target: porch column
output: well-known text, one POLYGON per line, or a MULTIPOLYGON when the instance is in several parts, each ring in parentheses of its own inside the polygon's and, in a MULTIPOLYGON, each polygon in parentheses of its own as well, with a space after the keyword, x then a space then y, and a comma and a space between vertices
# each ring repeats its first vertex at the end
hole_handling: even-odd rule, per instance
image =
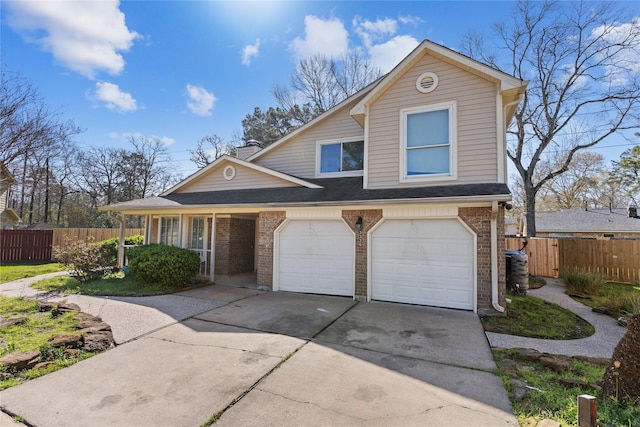
POLYGON ((145 219, 144 238, 144 244, 150 244, 152 240, 152 235, 151 237, 152 229, 152 215, 148 214, 149 215, 145 215, 145 219))
POLYGON ((125 234, 125 222, 126 216, 123 212, 122 217, 120 222, 119 239, 117 260, 117 264, 118 268, 122 269, 124 265, 124 256, 125 234))
POLYGON ((214 279, 215 273, 215 247, 216 225, 216 215, 217 214, 213 213, 212 223, 210 249, 211 247, 210 256, 210 281, 214 283, 215 277, 214 279))

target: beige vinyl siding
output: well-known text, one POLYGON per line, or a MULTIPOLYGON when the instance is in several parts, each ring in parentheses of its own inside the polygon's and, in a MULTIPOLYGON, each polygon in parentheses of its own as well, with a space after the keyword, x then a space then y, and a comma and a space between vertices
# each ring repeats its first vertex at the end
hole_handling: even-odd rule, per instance
POLYGON ((361 140, 364 139, 364 129, 348 114, 355 102, 340 109, 319 124, 301 133, 294 138, 255 160, 256 164, 288 174, 302 178, 314 178, 316 174, 316 165, 315 161, 317 141, 331 140, 350 137, 355 137, 361 140))
POLYGON ((497 182, 497 150, 496 105, 497 84, 429 55, 426 55, 402 75, 370 106, 369 124, 370 128, 368 146, 368 188, 384 188, 402 186, 418 186, 441 185, 449 183, 497 182), (400 109, 420 107, 456 101, 456 109, 457 121, 457 171, 458 177, 457 181, 432 181, 400 183, 400 109), (428 71, 436 73, 439 79, 438 87, 432 92, 425 94, 417 91, 415 84, 418 77, 428 71))
POLYGON ((179 189, 174 193, 187 193, 209 191, 231 190, 265 188, 288 187, 298 186, 297 184, 254 170, 245 166, 228 163, 224 162, 197 179, 179 189), (236 168, 236 173, 234 178, 230 180, 224 179, 223 172, 227 165, 232 165, 236 168))

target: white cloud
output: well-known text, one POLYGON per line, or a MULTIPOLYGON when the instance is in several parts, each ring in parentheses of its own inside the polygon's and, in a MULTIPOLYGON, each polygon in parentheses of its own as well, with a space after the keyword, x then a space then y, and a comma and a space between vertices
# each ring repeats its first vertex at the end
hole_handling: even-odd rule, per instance
POLYGON ((377 37, 381 37, 387 35, 392 35, 396 33, 397 29, 397 20, 390 18, 379 19, 375 21, 363 20, 358 16, 356 16, 353 21, 353 25, 356 27, 356 31, 361 32, 365 32, 373 36, 377 37))
POLYGON ((95 93, 93 93, 91 97, 96 100, 103 102, 108 109, 124 113, 138 110, 137 101, 129 93, 121 91, 118 85, 106 82, 96 82, 96 88, 95 93))
POLYGON ((605 62, 609 64, 607 67, 607 82, 615 86, 623 86, 636 79, 640 71, 640 39, 637 35, 640 29, 640 17, 635 17, 631 22, 608 26, 602 26, 595 28, 592 32, 592 37, 596 38, 600 38, 612 47, 603 51, 600 58, 604 60, 604 55, 613 55, 611 59, 605 62), (627 45, 627 48, 621 48, 621 45, 627 45))
POLYGON ((175 139, 165 136, 161 136, 163 137, 157 138, 163 145, 168 146, 172 145, 175 141, 175 139))
POLYGON ((409 15, 405 15, 407 16, 399 16, 398 20, 403 24, 406 25, 410 24, 413 25, 417 25, 425 21, 421 18, 416 16, 409 15))
POLYGON ((258 55, 259 51, 260 43, 260 39, 256 39, 256 43, 253 45, 247 45, 243 48, 242 57, 242 64, 246 66, 249 66, 251 62, 251 58, 258 55))
POLYGON ((188 84, 186 85, 187 95, 190 99, 187 103, 189 110, 195 114, 201 116, 209 116, 212 114, 212 110, 217 100, 213 93, 207 91, 204 87, 188 84))
POLYGON ((97 72, 104 71, 110 74, 118 74, 123 71, 125 62, 120 52, 126 52, 132 46, 133 41, 140 36, 127 28, 124 15, 119 9, 119 0, 107 1, 15 1, 3 3, 10 10, 10 16, 6 21, 15 30, 21 34, 27 41, 39 44, 44 50, 50 52, 59 64, 90 78, 94 78, 97 72))
POLYGON ((411 36, 407 35, 399 35, 384 43, 369 46, 368 51, 373 65, 381 69, 384 74, 390 71, 414 49, 418 46, 419 42, 411 36))
POLYGON ((298 58, 304 58, 316 54, 325 55, 334 58, 339 58, 348 52, 348 33, 342 21, 336 18, 332 18, 325 20, 312 15, 305 16, 305 38, 296 37, 289 46, 298 58))

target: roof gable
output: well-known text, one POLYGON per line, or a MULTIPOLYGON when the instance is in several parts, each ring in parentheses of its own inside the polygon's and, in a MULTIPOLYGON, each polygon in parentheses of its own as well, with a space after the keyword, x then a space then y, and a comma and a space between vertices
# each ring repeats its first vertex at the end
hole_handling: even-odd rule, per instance
POLYGON ((428 40, 424 40, 419 46, 406 57, 371 90, 351 109, 351 113, 359 122, 364 120, 364 116, 366 113, 366 106, 375 100, 387 89, 409 68, 421 59, 425 54, 429 54, 466 70, 472 73, 494 81, 499 83, 500 93, 515 90, 521 93, 528 83, 477 61, 443 46, 432 42, 428 40))
POLYGON ((214 187, 223 190, 253 188, 267 188, 300 186, 310 188, 319 188, 317 185, 301 179, 227 155, 223 155, 210 164, 185 179, 160 195, 165 196, 175 193, 182 193, 203 191, 203 186, 210 190, 214 187), (228 166, 232 166, 231 171, 227 173, 228 166))

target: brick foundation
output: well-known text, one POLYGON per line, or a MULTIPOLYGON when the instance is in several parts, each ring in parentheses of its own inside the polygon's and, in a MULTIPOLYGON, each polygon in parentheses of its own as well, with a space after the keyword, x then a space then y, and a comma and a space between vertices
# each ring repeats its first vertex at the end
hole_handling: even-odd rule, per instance
POLYGON ((342 210, 342 217, 350 228, 354 231, 355 235, 355 291, 355 296, 367 297, 367 253, 368 249, 367 232, 382 219, 382 210, 342 210), (359 216, 363 218, 363 225, 361 234, 355 229, 355 224, 359 216))
POLYGON ((257 284, 261 286, 273 287, 273 267, 274 231, 286 218, 286 212, 282 211, 263 211, 259 213, 258 226, 258 257, 257 284))
MULTIPOLYGON (((477 300, 478 310, 493 310, 491 302, 492 297, 491 292, 491 208, 459 208, 459 216, 477 235, 477 300)), ((497 229, 498 243, 497 247, 498 259, 498 301, 501 306, 505 306, 506 302, 506 297, 505 258, 504 254, 505 248, 505 240, 500 236, 504 236, 505 225, 504 216, 504 209, 499 207, 497 222, 497 229)))

